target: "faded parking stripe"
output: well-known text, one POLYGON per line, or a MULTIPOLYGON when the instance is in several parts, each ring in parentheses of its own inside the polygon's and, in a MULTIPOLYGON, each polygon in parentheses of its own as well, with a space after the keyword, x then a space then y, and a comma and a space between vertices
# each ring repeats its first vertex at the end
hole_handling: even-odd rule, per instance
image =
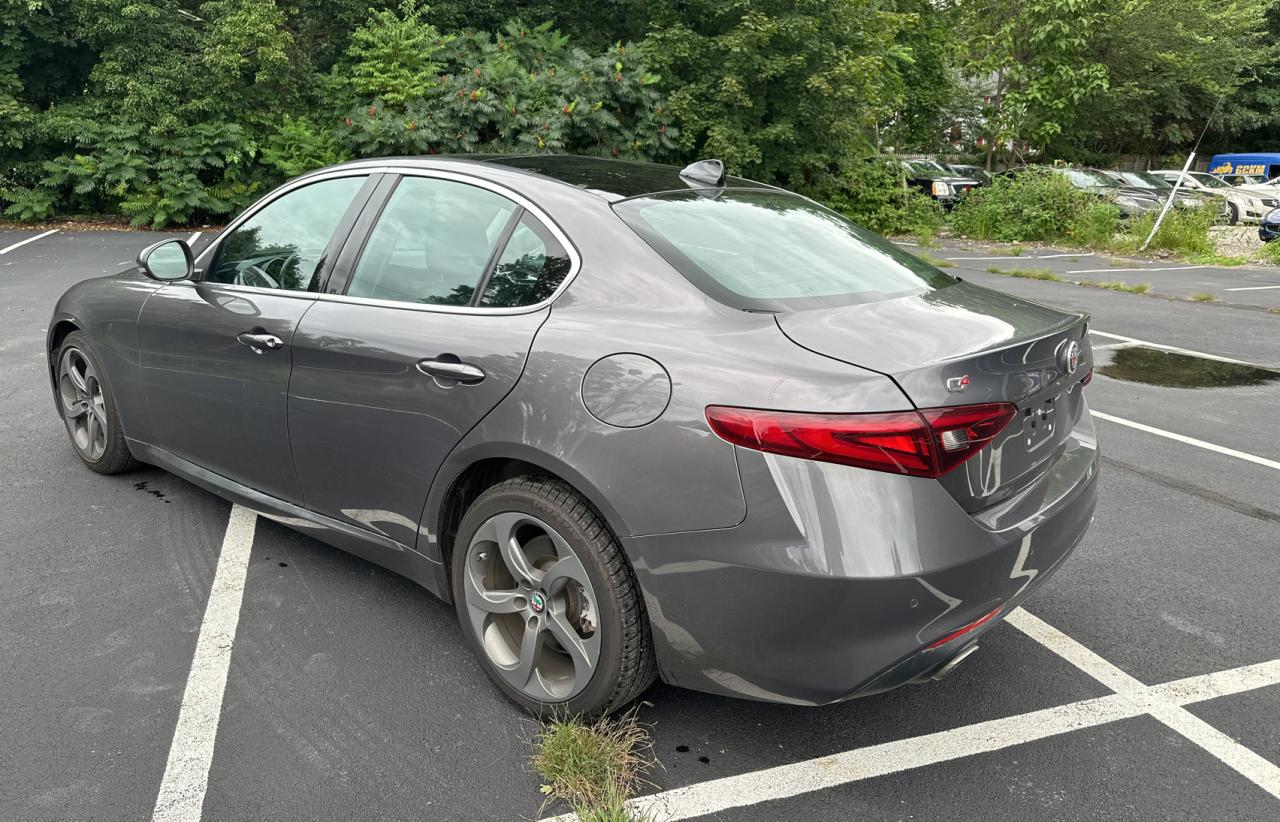
POLYGON ((201 816, 233 645, 237 628, 247 570, 257 518, 255 513, 238 505, 232 505, 224 540, 222 545, 162 782, 153 811, 153 822, 197 822, 201 816))

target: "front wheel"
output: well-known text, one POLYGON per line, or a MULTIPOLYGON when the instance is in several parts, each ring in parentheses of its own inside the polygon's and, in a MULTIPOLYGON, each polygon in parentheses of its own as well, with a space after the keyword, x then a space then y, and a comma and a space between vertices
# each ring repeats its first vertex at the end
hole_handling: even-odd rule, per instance
POLYGON ((1239 220, 1239 211, 1238 206, 1234 203, 1228 202, 1227 220, 1229 225, 1233 226, 1237 224, 1239 220))
POLYGON ((73 332, 66 337, 57 353, 57 389, 59 405, 70 438, 77 455, 88 468, 101 474, 115 474, 137 465, 127 446, 113 396, 99 363, 81 332, 73 332))
POLYGON ((452 572, 455 604, 464 632, 493 680, 507 696, 531 713, 597 716, 630 703, 654 681, 656 668, 647 618, 638 586, 619 544, 597 512, 572 487, 552 478, 520 477, 504 481, 481 494, 468 509, 459 528, 452 572))

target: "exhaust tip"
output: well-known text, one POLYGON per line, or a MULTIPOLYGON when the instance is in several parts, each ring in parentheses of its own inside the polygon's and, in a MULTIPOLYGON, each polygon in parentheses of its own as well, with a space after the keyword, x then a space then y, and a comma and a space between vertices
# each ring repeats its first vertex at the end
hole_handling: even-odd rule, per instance
POLYGON ((955 670, 958 666, 978 650, 979 645, 975 643, 968 646, 961 651, 945 663, 939 668, 929 677, 930 681, 937 682, 942 680, 955 670))

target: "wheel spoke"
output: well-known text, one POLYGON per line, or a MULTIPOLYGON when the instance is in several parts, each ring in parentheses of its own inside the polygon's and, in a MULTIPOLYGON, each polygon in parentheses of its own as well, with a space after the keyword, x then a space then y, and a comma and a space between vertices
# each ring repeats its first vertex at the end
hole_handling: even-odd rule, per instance
MULTIPOLYGON (((599 652, 599 636, 598 632, 585 639, 577 634, 561 614, 548 612, 546 621, 547 629, 571 658, 575 669, 575 676, 579 678, 594 671, 599 652)), ((579 679, 582 685, 587 680, 579 679)))
POLYGON ((526 689, 529 685, 534 676, 536 663, 544 645, 546 636, 540 622, 537 627, 530 628, 526 627, 521 643, 518 661, 514 667, 509 670, 509 678, 513 684, 522 689, 526 689))
POLYGON ((89 407, 84 401, 77 401, 69 403, 64 398, 63 402, 64 410, 64 416, 68 419, 77 419, 89 412, 89 407))
MULTIPOLYGON (((513 578, 519 581, 524 580, 533 583, 539 578, 540 574, 532 565, 518 542, 516 530, 525 517, 514 513, 504 513, 491 518, 485 528, 491 528, 491 534, 484 534, 497 545, 503 561, 513 578)), ((484 528, 477 537, 483 534, 484 528)))
POLYGON ((73 385, 79 391, 88 394, 88 387, 85 375, 76 369, 76 365, 74 359, 69 359, 66 366, 66 373, 73 385))
POLYGON ((513 613, 521 610, 527 601, 526 597, 522 592, 515 590, 485 590, 474 571, 468 569, 465 588, 466 600, 468 604, 485 612, 496 614, 513 613))
POLYGON ((95 449, 100 427, 98 417, 94 414, 89 414, 86 421, 87 443, 87 449, 91 457, 95 449))
POLYGON ((539 583, 549 596, 556 596, 568 581, 575 581, 581 584, 587 580, 586 571, 577 557, 570 553, 562 556, 546 569, 545 573, 539 583))

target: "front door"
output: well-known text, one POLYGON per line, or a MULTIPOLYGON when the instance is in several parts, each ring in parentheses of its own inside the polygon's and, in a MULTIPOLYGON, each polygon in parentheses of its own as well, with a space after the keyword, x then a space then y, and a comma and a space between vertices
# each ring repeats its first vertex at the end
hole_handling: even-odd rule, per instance
POLYGON ((569 254, 546 225, 507 196, 482 185, 432 177, 406 176, 398 182, 351 271, 343 294, 323 297, 304 317, 294 337, 288 420, 294 458, 307 508, 373 530, 411 548, 415 545, 422 508, 436 471, 455 444, 516 385, 535 334, 549 311, 545 304, 570 269, 569 254))
POLYGON ((302 500, 289 449, 286 415, 287 390, 292 361, 291 346, 299 322, 315 302, 334 237, 369 178, 363 174, 323 180, 284 192, 218 239, 208 264, 193 281, 166 285, 146 300, 139 318, 142 378, 155 441, 151 444, 220 475, 293 504, 302 500))

